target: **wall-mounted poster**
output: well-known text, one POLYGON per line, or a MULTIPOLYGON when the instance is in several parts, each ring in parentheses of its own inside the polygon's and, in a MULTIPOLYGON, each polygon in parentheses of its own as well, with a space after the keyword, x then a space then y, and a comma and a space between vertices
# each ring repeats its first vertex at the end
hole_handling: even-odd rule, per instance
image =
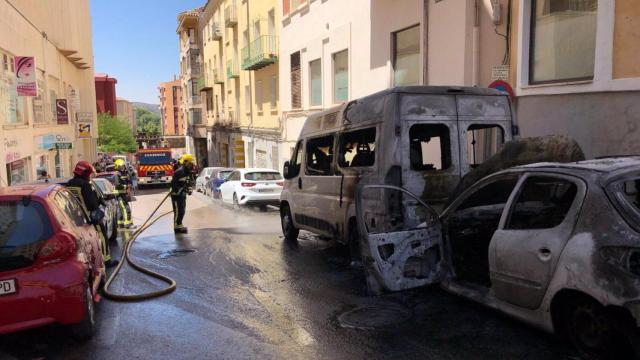
POLYGON ((17 96, 23 96, 34 97, 38 95, 37 92, 36 69, 35 64, 35 58, 31 56, 14 56, 14 63, 15 71, 17 82, 17 96))

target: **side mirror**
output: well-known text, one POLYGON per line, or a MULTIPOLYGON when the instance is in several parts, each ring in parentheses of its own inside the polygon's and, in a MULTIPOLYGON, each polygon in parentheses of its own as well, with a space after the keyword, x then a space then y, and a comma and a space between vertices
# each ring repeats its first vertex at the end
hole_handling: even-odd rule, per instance
POLYGON ((92 211, 90 215, 90 216, 92 223, 96 224, 100 222, 105 217, 105 213, 101 210, 99 209, 95 209, 97 210, 92 211))
POLYGON ((290 163, 291 162, 287 161, 284 163, 283 170, 283 176, 285 179, 289 179, 290 178, 289 173, 290 163))

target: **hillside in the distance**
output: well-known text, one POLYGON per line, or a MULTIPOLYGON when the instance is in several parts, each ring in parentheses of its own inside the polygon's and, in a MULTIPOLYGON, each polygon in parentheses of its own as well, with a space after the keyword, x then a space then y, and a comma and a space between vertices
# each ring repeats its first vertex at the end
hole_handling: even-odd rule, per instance
POLYGON ((132 102, 133 107, 136 108, 142 108, 159 115, 161 114, 160 112, 159 105, 157 104, 152 104, 137 102, 132 102))

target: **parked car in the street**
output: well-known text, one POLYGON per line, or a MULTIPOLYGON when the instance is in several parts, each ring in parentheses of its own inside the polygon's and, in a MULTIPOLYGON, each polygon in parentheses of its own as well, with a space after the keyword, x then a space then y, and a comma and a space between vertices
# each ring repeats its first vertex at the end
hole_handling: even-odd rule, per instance
MULTIPOLYGON (((110 182, 111 182, 113 186, 117 188, 119 185, 120 181, 118 175, 118 173, 114 171, 115 172, 108 172, 98 173, 95 178, 102 178, 106 179, 110 182)), ((133 190, 131 186, 127 187, 127 192, 125 196, 126 200, 130 202, 132 200, 133 196, 133 190)))
POLYGON ((285 163, 283 173, 286 180, 282 193, 280 210, 282 223, 287 237, 295 237, 297 229, 304 229, 326 237, 334 237, 339 242, 354 245, 357 240, 357 227, 354 201, 356 184, 391 184, 405 187, 441 211, 451 193, 466 173, 493 155, 505 141, 511 140, 513 121, 510 101, 505 93, 491 89, 451 87, 414 86, 389 89, 310 116, 306 120, 290 161, 285 163))
POLYGON ((359 187, 356 197, 360 247, 368 288, 374 292, 395 291, 436 283, 451 292, 476 301, 547 331, 566 336, 584 358, 629 358, 628 352, 639 349, 640 293, 640 157, 622 157, 567 163, 541 163, 517 167, 493 174, 475 183, 454 200, 440 215, 416 194, 396 186, 370 184, 359 187))
POLYGON ((215 168, 213 167, 207 167, 202 169, 196 178, 195 183, 195 190, 198 192, 204 193, 207 181, 209 180, 215 168))
POLYGON ((105 228, 107 231, 107 238, 111 241, 115 241, 117 238, 118 220, 120 216, 120 207, 115 192, 115 188, 109 180, 104 178, 94 178, 92 181, 97 189, 100 197, 102 198, 105 205, 101 205, 101 210, 106 214, 103 221, 105 228))
POLYGON ((52 184, 0 188, 0 310, 0 335, 42 326, 53 323, 71 325, 72 334, 79 339, 87 339, 93 335, 96 325, 94 305, 99 298, 98 291, 105 274, 100 238, 78 199, 66 188, 52 184))
POLYGON ((209 196, 215 199, 220 199, 220 186, 224 183, 226 179, 235 169, 233 168, 216 167, 211 174, 205 185, 205 195, 209 196))
POLYGON ((220 187, 221 196, 223 203, 233 204, 235 207, 244 206, 258 206, 264 211, 268 205, 278 205, 283 184, 283 177, 278 171, 271 169, 261 168, 235 169, 220 187))

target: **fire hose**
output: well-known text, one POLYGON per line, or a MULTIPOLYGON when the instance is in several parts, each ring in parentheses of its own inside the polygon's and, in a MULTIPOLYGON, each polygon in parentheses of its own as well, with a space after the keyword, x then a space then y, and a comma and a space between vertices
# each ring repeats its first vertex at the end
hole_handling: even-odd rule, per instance
POLYGON ((136 230, 132 235, 129 241, 125 245, 121 259, 117 266, 105 282, 103 289, 103 295, 107 298, 117 301, 125 301, 129 302, 146 300, 162 296, 173 292, 176 288, 176 280, 148 269, 134 262, 130 256, 130 251, 140 234, 151 226, 161 218, 173 212, 171 211, 166 212, 154 218, 153 218, 163 204, 169 197, 171 193, 169 192, 146 220, 141 227, 136 230), (134 269, 139 272, 160 280, 170 285, 160 290, 142 294, 117 294, 109 291, 109 287, 117 276, 124 265, 125 261, 134 269))

